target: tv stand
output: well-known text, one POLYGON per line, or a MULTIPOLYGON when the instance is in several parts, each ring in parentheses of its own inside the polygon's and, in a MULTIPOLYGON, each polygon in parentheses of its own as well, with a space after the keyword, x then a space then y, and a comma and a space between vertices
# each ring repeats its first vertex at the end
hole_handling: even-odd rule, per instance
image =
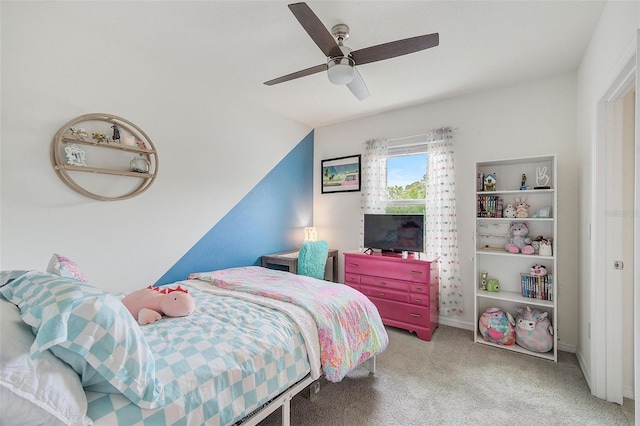
POLYGON ((435 328, 439 325, 438 315, 439 299, 439 258, 433 257, 416 258, 414 254, 404 260, 401 253, 377 253, 367 254, 360 251, 345 252, 345 284, 357 289, 368 297, 377 308, 384 324, 408 330, 417 334, 420 339, 429 341, 435 328))

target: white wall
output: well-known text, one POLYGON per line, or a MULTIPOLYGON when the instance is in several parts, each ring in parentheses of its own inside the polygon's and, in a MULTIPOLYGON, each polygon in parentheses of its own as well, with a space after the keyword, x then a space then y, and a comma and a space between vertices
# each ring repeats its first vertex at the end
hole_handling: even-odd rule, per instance
MULTIPOLYGON (((579 162, 579 222, 578 245, 584 248, 580 251, 579 264, 579 329, 577 353, 583 367, 587 380, 591 380, 591 372, 595 359, 590 347, 591 343, 590 326, 593 316, 591 309, 592 302, 590 289, 594 284, 591 279, 591 265, 602 265, 601 259, 594 258, 592 243, 589 238, 589 230, 595 219, 592 215, 592 205, 594 198, 593 164, 594 158, 594 145, 596 138, 596 107, 615 74, 616 70, 623 56, 637 36, 637 31, 640 26, 640 2, 631 2, 609 1, 606 6, 599 23, 581 63, 577 75, 577 151, 579 162)), ((635 334, 637 340, 638 329, 635 334)), ((625 351, 631 350, 627 347, 625 351)))
MULTIPOLYGON (((316 129, 315 155, 316 159, 314 222, 323 238, 327 239, 332 247, 341 251, 357 249, 360 217, 360 193, 332 194, 320 194, 320 160, 363 152, 362 143, 368 139, 379 137, 400 137, 423 133, 433 128, 449 125, 459 129, 455 132, 455 159, 458 236, 465 315, 440 318, 443 323, 471 329, 475 320, 473 313, 473 228, 475 217, 475 162, 489 160, 551 154, 557 154, 558 166, 558 217, 559 223, 558 248, 561 279, 559 301, 559 332, 563 350, 573 350, 577 341, 577 260, 576 239, 577 181, 575 102, 575 74, 567 74, 529 83, 413 107, 316 129)), ((340 273, 343 278, 343 259, 341 259, 340 273)))
POLYGON ((45 269, 52 252, 64 253, 80 265, 92 283, 117 291, 129 291, 155 282, 300 141, 312 129, 251 105, 217 83, 214 64, 203 64, 197 56, 190 62, 180 60, 194 33, 167 31, 167 27, 176 17, 170 3, 155 4, 151 10, 142 2, 2 2, 1 27, 2 50, 1 215, 0 269, 45 269), (107 202, 92 200, 72 191, 56 176, 49 160, 50 143, 55 132, 70 119, 91 112, 111 113, 134 122, 150 136, 159 154, 159 176, 147 192, 130 200, 107 202))

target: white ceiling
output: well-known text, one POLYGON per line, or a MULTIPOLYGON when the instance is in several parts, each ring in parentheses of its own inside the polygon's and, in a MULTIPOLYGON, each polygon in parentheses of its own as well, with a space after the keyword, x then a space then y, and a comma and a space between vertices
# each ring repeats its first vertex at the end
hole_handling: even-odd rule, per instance
POLYGON ((262 82, 296 71, 324 63, 326 59, 287 7, 288 2, 272 1, 198 2, 187 7, 182 3, 172 19, 163 23, 163 51, 175 49, 178 60, 182 58, 210 77, 217 90, 232 90, 234 94, 260 106, 310 126, 315 127, 367 115, 576 70, 604 7, 605 1, 532 1, 522 0, 500 1, 310 1, 306 2, 328 29, 338 23, 346 23, 352 31, 345 44, 354 50, 400 39, 437 32, 441 39, 438 47, 379 62, 363 65, 358 69, 370 91, 370 98, 359 102, 346 87, 331 85, 324 72, 272 86, 265 86, 262 82))

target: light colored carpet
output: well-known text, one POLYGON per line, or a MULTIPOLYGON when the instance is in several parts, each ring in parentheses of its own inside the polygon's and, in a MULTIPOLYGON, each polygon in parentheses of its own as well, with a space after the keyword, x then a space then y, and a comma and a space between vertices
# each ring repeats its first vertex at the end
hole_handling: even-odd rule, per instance
MULTIPOLYGON (((339 383, 322 382, 320 391, 313 399, 303 396, 304 391, 293 399, 291 405, 291 425, 325 425, 329 426, 350 425, 496 425, 631 425, 620 406, 592 397, 574 354, 559 352, 559 363, 473 343, 471 331, 441 325, 429 343, 403 330, 387 327, 390 340, 389 348, 377 358, 377 370, 375 375, 370 375, 366 364, 353 371, 339 383)), ((262 421, 259 426, 281 425, 281 409, 262 421)))

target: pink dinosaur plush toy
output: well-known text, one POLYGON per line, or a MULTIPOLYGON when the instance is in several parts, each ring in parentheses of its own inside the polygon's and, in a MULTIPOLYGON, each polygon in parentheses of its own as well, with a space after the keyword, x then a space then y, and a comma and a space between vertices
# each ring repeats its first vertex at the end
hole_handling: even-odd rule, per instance
POLYGON ((164 289, 154 288, 151 286, 131 293, 123 298, 122 302, 137 321, 142 325, 152 323, 161 319, 163 315, 173 317, 187 316, 193 312, 195 308, 195 303, 188 291, 180 286, 174 289, 164 289))

